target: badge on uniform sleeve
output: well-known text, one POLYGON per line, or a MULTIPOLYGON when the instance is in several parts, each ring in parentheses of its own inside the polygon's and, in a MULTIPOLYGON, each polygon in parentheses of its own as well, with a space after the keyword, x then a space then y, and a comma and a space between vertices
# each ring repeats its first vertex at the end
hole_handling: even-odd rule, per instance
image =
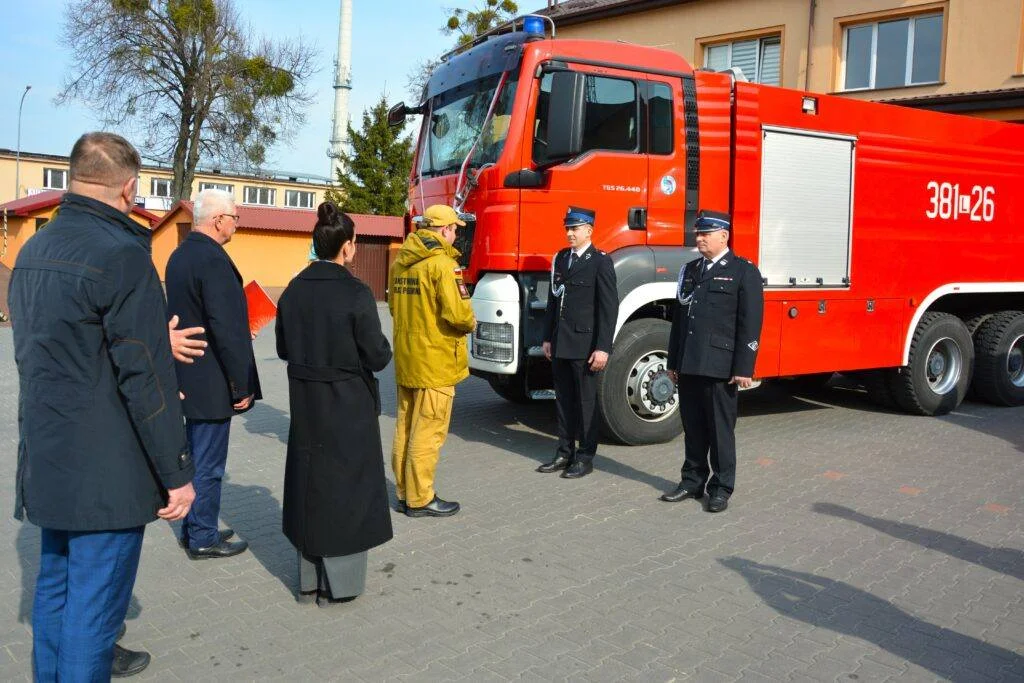
POLYGON ((464 282, 462 275, 462 269, 460 268, 455 269, 456 283, 462 299, 470 299, 470 294, 467 287, 464 282))
POLYGON ((752 351, 757 351, 757 350, 759 346, 758 341, 753 341, 747 344, 748 348, 752 351))

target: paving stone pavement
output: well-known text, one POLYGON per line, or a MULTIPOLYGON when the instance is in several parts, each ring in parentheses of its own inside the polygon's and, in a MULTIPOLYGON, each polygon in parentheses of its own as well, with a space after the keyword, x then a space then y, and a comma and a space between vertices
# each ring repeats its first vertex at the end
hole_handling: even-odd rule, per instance
MULTIPOLYGON (((152 665, 136 680, 553 681, 955 681, 1024 680, 1024 411, 969 403, 943 418, 921 418, 879 411, 859 391, 841 383, 810 395, 795 395, 770 385, 740 397, 738 488, 725 514, 707 515, 695 501, 669 505, 656 498, 678 480, 682 442, 646 447, 601 446, 594 474, 576 482, 533 471, 554 452, 554 409, 550 402, 527 406, 506 403, 475 377, 458 386, 452 430, 438 472, 438 492, 463 504, 463 512, 450 519, 411 519, 394 514, 395 539, 371 552, 367 594, 352 603, 324 610, 295 604, 296 555, 280 530, 283 467, 288 421, 286 378, 268 327, 255 343, 266 400, 234 422, 221 519, 251 543, 251 552, 229 560, 193 562, 186 559, 165 522, 148 527, 124 645, 152 652, 152 665)), ((0 491, 0 541, 11 551, 0 555, 0 681, 30 679, 30 609, 39 549, 38 529, 12 520, 18 394, 10 328, 0 329, 0 491)), ((396 408, 393 372, 381 372, 384 413, 380 420, 385 453, 389 452, 396 408)))

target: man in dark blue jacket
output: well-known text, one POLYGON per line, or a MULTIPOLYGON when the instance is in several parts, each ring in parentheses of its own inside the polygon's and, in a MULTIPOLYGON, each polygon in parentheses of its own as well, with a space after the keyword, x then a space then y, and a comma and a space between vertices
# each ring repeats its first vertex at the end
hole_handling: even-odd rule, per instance
POLYGON ((224 558, 239 554, 247 548, 247 542, 229 540, 234 533, 230 530, 218 531, 222 481, 227 457, 231 416, 250 409, 254 401, 262 398, 252 346, 241 276, 223 246, 232 238, 239 220, 232 197, 222 190, 208 189, 200 192, 193 205, 193 230, 171 255, 166 269, 166 285, 169 311, 178 316, 185 327, 200 326, 206 330, 207 353, 190 364, 176 363, 177 377, 185 398, 183 402, 189 444, 195 463, 195 502, 183 526, 182 542, 190 559, 224 558))
POLYGON ((734 429, 737 416, 737 390, 751 387, 763 317, 763 287, 760 272, 750 261, 729 252, 728 244, 731 222, 728 214, 702 210, 695 223, 696 245, 702 257, 684 265, 679 276, 668 351, 668 370, 677 382, 685 437, 685 452, 681 480, 676 489, 661 496, 665 502, 678 502, 688 498, 701 499, 706 491, 709 497, 707 511, 714 513, 726 510, 735 482, 736 458, 734 429))
MULTIPOLYGON (((172 521, 186 516, 193 498, 193 464, 188 452, 171 353, 163 294, 150 255, 150 231, 127 217, 135 199, 140 157, 126 140, 110 133, 90 133, 77 140, 70 157, 70 185, 55 218, 25 244, 14 267, 9 292, 19 384, 19 439, 15 514, 41 527, 41 556, 33 612, 33 667, 36 680, 103 680, 110 677, 116 639, 125 617, 137 571, 145 525, 158 517, 172 521)), ((124 673, 135 673, 148 663, 148 654, 140 655, 124 673)))

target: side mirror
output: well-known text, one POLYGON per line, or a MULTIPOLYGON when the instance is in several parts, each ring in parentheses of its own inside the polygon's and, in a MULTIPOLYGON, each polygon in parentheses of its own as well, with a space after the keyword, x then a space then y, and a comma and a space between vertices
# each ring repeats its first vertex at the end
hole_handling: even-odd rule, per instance
POLYGON ((558 71, 552 73, 552 82, 548 110, 547 131, 548 135, 547 146, 547 159, 552 160, 569 159, 578 155, 582 149, 583 127, 583 113, 585 97, 585 74, 571 71, 558 71))
POLYGON ((410 112, 404 102, 400 102, 390 108, 387 115, 388 126, 394 128, 404 126, 407 116, 410 112))

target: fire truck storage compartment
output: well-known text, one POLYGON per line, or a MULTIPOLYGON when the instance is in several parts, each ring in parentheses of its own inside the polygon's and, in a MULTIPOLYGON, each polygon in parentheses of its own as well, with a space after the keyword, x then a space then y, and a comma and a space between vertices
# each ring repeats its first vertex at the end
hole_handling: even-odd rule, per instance
POLYGON ((759 267, 768 287, 847 287, 849 283, 854 140, 850 138, 805 131, 764 127, 762 142, 761 198, 759 267))

